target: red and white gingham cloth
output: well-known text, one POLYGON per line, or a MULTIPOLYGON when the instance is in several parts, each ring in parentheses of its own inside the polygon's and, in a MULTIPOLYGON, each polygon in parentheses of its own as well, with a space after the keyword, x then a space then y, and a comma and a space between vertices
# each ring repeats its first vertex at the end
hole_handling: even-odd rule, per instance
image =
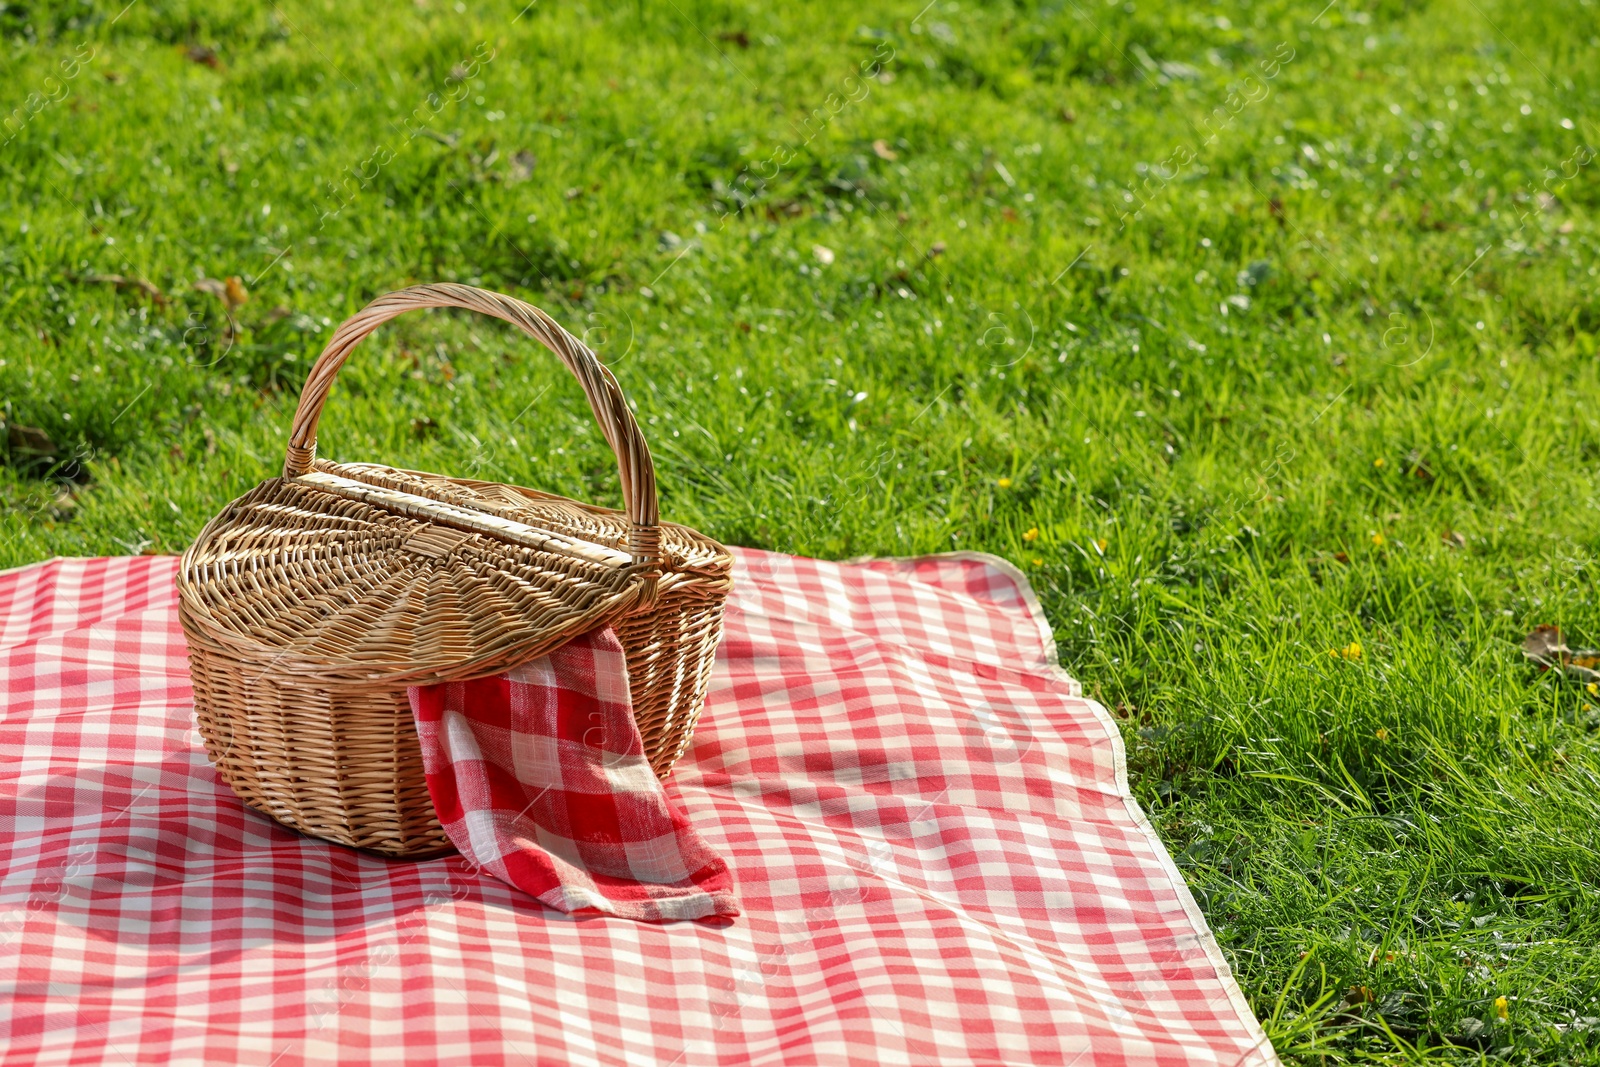
POLYGON ((301 837, 246 809, 217 779, 196 736, 170 558, 57 561, 0 575, 0 1042, 9 1057, 48 1064, 293 1063, 778 1064, 1272 1064, 1277 1062, 1173 864, 1128 794, 1118 731, 1055 665, 1048 631, 1020 575, 993 559, 966 556, 842 565, 742 550, 709 706, 667 792, 734 874, 744 914, 722 926, 565 916, 454 858, 394 863, 301 837))
POLYGON ((498 677, 409 689, 429 792, 445 832, 466 861, 565 913, 602 913, 646 922, 738 915, 728 868, 673 806, 649 764, 633 715, 625 652, 612 631, 603 627, 498 677))

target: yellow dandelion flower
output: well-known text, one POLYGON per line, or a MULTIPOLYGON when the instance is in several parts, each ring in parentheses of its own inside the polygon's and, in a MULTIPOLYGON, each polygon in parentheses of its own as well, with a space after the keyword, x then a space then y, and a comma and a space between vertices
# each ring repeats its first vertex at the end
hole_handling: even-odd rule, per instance
POLYGON ((1385 728, 1379 728, 1376 732, 1377 739, 1381 741, 1387 741, 1390 736, 1389 731, 1385 728))
POLYGON ((1342 650, 1343 657, 1348 660, 1358 660, 1362 658, 1362 645, 1358 642, 1353 641, 1342 650))
POLYGON ((1008 477, 1000 477, 997 483, 999 488, 1004 489, 1010 488, 1012 484, 1012 479, 1008 477))
POLYGON ((1374 546, 1378 546, 1380 547, 1386 542, 1384 537, 1381 533, 1375 532, 1371 534, 1371 540, 1374 546))
POLYGON ((1036 566, 1042 566, 1044 561, 1040 557, 1035 557, 1031 559, 1032 565, 1036 566))
POLYGON ((1386 460, 1381 457, 1374 460, 1373 467, 1381 469, 1386 465, 1386 460))
POLYGON ((1508 1021, 1509 1016, 1508 1007, 1508 999, 1503 995, 1496 998, 1494 1005, 1496 1017, 1502 1021, 1508 1021))
POLYGON ((1037 527, 1033 527, 1028 530, 1022 535, 1025 542, 1032 542, 1037 540, 1039 536, 1039 531, 1037 527))
POLYGON ((1095 542, 1098 551, 1103 555, 1107 548, 1109 543, 1107 539, 1100 539, 1095 542))
POLYGON ((1600 695, 1600 683, 1591 682, 1586 685, 1586 691, 1591 695, 1600 695))

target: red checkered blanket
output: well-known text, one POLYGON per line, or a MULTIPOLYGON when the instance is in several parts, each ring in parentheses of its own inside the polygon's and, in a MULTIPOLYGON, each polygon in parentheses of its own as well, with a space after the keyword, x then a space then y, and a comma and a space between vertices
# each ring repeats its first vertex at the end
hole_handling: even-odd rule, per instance
POLYGON ((248 810, 215 778, 196 733, 170 558, 72 559, 0 574, 0 1045, 8 1058, 54 1064, 507 1062, 601 1064, 1270 1064, 1276 1061, 1179 875, 1127 791, 1119 732, 1056 666, 1049 634, 1021 576, 994 559, 966 556, 842 565, 742 550, 708 709, 666 792, 733 873, 744 914, 721 924, 569 917, 455 858, 395 863, 301 837, 248 810))

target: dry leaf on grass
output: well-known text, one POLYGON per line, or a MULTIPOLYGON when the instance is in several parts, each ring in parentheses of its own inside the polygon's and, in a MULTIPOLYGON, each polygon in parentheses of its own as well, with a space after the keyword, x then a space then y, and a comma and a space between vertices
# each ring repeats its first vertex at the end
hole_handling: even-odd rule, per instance
POLYGON ((11 451, 31 458, 54 458, 59 450, 46 431, 40 428, 13 423, 9 423, 5 430, 6 442, 11 451))
POLYGON ((1541 625, 1527 635, 1523 643, 1524 656, 1545 670, 1560 669, 1585 682, 1600 682, 1600 650, 1571 650, 1564 642, 1560 629, 1550 625, 1541 625))
POLYGON ((230 313, 249 299, 248 292, 238 276, 230 276, 225 281, 207 278, 203 278, 193 284, 194 289, 214 296, 221 300, 230 313))
POLYGON ((159 288, 148 280, 116 274, 93 274, 84 276, 81 281, 92 284, 111 284, 119 289, 133 288, 143 292, 159 305, 165 305, 168 299, 159 288))

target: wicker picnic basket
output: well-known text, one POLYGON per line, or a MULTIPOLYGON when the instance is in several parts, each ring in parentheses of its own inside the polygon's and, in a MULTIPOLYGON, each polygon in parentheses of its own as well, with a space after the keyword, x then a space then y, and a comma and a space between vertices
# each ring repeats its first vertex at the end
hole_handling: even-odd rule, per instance
POLYGON ((420 747, 406 693, 408 686, 494 676, 598 627, 611 625, 626 650, 635 716, 651 766, 663 778, 686 747, 705 697, 730 582, 731 557, 723 546, 687 527, 659 522, 654 469, 647 446, 615 378, 590 350, 538 309, 512 298, 463 285, 422 285, 378 298, 339 327, 309 374, 293 421, 283 476, 265 481, 216 515, 184 555, 178 581, 200 732, 219 774, 248 805, 306 834, 396 857, 420 857, 450 850, 426 788, 420 747), (341 464, 315 458, 317 426, 329 389, 350 352, 376 327, 410 309, 460 307, 504 319, 550 348, 577 377, 620 468, 624 513, 520 487, 365 464, 341 464))

